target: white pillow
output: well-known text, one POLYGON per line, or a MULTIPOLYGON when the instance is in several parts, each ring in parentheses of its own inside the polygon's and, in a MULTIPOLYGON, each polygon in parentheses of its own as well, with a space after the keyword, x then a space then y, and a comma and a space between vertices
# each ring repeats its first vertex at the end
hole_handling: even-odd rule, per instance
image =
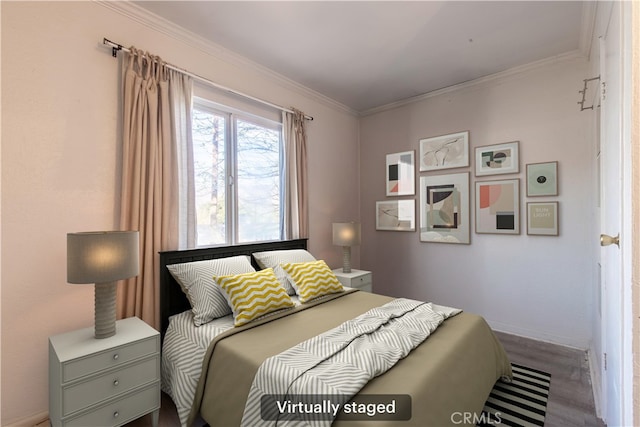
POLYGON ((243 255, 232 257, 199 261, 187 263, 168 265, 167 268, 176 280, 180 284, 192 307, 193 319, 195 326, 199 326, 212 320, 233 313, 220 289, 214 281, 214 276, 222 276, 256 272, 251 265, 249 257, 243 255))
POLYGON ((290 250, 280 250, 260 252, 254 253, 252 254, 258 264, 262 269, 273 268, 275 275, 287 292, 288 295, 295 295, 296 292, 289 279, 285 271, 282 269, 281 264, 286 263, 292 263, 311 262, 316 260, 309 252, 303 249, 292 249, 290 250))

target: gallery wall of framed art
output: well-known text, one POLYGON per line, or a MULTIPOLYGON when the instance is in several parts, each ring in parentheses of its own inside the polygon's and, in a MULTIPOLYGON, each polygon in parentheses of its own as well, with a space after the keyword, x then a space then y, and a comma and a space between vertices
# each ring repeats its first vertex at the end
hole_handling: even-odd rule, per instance
POLYGON ((418 139, 417 151, 405 151, 386 155, 386 197, 416 196, 417 199, 389 199, 376 202, 376 230, 397 231, 418 231, 420 242, 437 243, 470 244, 472 227, 476 234, 521 235, 521 227, 526 227, 526 236, 559 236, 559 200, 545 198, 558 196, 558 161, 552 161, 527 163, 521 168, 521 140, 479 145, 472 148, 470 131, 457 131, 445 134, 418 139), (470 162, 470 154, 473 150, 473 162, 470 162), (470 176, 476 177, 473 184, 470 176), (420 175, 416 177, 416 167, 420 175))

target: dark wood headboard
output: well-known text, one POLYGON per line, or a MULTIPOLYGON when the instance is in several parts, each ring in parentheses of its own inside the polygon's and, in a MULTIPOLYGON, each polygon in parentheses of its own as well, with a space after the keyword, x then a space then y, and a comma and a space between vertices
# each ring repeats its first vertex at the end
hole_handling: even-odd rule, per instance
MULTIPOLYGON (((244 255, 250 256, 255 252, 275 250, 300 249, 307 249, 307 239, 290 240, 266 242, 192 249, 160 252, 160 301, 161 333, 163 337, 169 323, 169 317, 192 308, 180 286, 168 270, 167 265, 244 255)), ((259 269, 253 257, 251 257, 251 262, 255 269, 259 269)))

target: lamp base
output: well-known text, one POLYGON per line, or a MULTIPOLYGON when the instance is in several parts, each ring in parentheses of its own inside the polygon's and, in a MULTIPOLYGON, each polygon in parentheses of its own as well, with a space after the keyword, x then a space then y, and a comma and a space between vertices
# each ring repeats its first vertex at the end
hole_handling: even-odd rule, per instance
POLYGON ((350 273, 351 271, 351 247, 349 246, 344 246, 343 249, 343 272, 346 273, 350 273))
POLYGON ((116 335, 116 290, 117 292, 116 282, 109 283, 100 283, 95 284, 95 334, 95 339, 103 339, 116 335))

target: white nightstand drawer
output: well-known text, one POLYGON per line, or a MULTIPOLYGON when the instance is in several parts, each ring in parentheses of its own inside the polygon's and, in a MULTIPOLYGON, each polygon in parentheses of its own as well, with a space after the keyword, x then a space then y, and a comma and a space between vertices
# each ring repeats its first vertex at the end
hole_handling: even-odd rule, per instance
POLYGON ((159 344, 159 337, 153 337, 144 340, 114 348, 103 352, 93 354, 64 363, 62 367, 62 381, 65 382, 91 374, 101 370, 121 365, 131 361, 157 352, 159 344))
POLYGON ((333 270, 334 273, 343 286, 345 286, 359 289, 359 290, 367 292, 372 292, 372 274, 370 271, 360 270, 356 270, 354 269, 349 272, 345 273, 342 269, 333 270))
POLYGON ((159 378, 160 366, 160 359, 157 355, 147 359, 93 378, 91 380, 77 383, 72 386, 64 388, 62 393, 63 417, 94 404, 148 383, 155 381, 159 378))
POLYGON ((135 392, 125 395, 121 398, 109 404, 99 408, 91 412, 66 421, 62 424, 65 426, 76 426, 80 427, 95 426, 120 426, 138 417, 142 414, 150 412, 160 407, 160 383, 158 382, 151 386, 135 392))
POLYGON ((352 279, 351 284, 352 287, 362 288, 372 284, 372 277, 371 273, 370 273, 359 276, 352 279))

